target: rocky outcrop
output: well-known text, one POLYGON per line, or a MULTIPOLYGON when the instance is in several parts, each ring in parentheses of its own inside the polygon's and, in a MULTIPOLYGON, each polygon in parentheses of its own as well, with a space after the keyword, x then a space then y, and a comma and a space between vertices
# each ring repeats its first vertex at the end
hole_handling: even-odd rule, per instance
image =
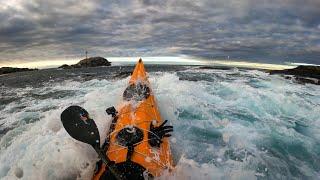
POLYGON ((268 72, 271 74, 280 74, 285 75, 286 80, 287 79, 291 79, 299 83, 306 84, 304 83, 308 83, 320 85, 320 66, 299 66, 297 67, 292 69, 278 70, 272 70, 268 72), (286 75, 290 75, 291 76, 286 76, 286 75))
POLYGON ((64 64, 61 66, 57 68, 67 69, 71 69, 72 67, 70 65, 64 64))
POLYGON ((77 63, 76 65, 83 67, 89 67, 104 66, 110 66, 111 64, 108 60, 102 57, 92 57, 90 58, 84 59, 77 63))
POLYGON ((106 59, 102 57, 89 57, 91 58, 87 58, 80 61, 76 64, 72 65, 68 66, 70 65, 65 64, 59 67, 60 68, 66 69, 77 68, 93 67, 102 66, 110 66, 111 64, 111 62, 110 62, 106 59))
POLYGON ((20 68, 10 67, 1 67, 0 70, 0 75, 2 74, 6 74, 18 72, 29 71, 34 71, 39 69, 20 68))

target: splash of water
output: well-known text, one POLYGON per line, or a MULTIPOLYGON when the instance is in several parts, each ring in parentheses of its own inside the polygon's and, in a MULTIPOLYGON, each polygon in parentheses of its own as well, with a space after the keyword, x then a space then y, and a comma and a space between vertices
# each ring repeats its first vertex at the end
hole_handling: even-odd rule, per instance
MULTIPOLYGON (((294 179, 315 179, 319 177, 320 167, 320 143, 320 91, 319 86, 295 84, 278 76, 270 76, 260 71, 224 70, 210 70, 190 69, 179 73, 155 72, 150 74, 150 80, 157 99, 163 117, 170 120, 175 128, 174 134, 171 140, 177 163, 176 170, 170 174, 165 174, 159 179, 281 179, 285 178, 294 179)), ((95 79, 81 82, 70 79, 62 82, 49 83, 45 86, 34 88, 30 87, 13 89, 3 88, 3 99, 8 100, 0 105, 1 116, 0 163, 0 178, 7 179, 20 177, 28 179, 89 179, 92 175, 97 156, 92 148, 85 144, 73 140, 62 127, 60 120, 60 113, 68 106, 74 104, 81 105, 89 111, 92 118, 96 120, 100 132, 106 132, 111 119, 105 113, 105 108, 120 103, 122 93, 126 86, 128 78, 124 79, 106 80, 95 79)), ((104 133, 100 133, 103 143, 104 133)))

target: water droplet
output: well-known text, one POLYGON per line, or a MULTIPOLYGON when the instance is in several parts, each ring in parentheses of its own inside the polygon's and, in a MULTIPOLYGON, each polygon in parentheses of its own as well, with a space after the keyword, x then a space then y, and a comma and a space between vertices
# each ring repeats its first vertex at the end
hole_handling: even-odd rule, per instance
POLYGON ((21 168, 17 167, 14 172, 15 176, 18 178, 22 178, 23 176, 23 170, 21 168))
POLYGON ((154 125, 154 127, 157 123, 157 121, 156 120, 152 120, 152 125, 154 125))

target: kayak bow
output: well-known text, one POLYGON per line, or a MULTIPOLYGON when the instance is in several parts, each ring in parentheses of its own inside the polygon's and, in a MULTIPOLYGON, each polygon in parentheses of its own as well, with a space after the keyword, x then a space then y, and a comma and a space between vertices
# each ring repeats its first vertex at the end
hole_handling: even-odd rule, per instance
MULTIPOLYGON (((113 163, 109 164, 119 173, 118 176, 125 179, 143 179, 147 177, 155 177, 160 176, 165 169, 171 170, 173 168, 173 164, 169 141, 167 137, 172 136, 168 133, 172 132, 172 126, 167 126, 164 124, 168 121, 163 121, 159 112, 157 104, 153 93, 151 89, 147 74, 142 61, 141 58, 136 65, 129 81, 129 84, 123 94, 123 103, 120 104, 118 108, 118 112, 112 107, 107 109, 107 113, 112 115, 113 119, 109 131, 106 136, 106 141, 103 146, 104 151, 108 159, 113 163)), ((103 179, 114 179, 116 178, 105 164, 98 162, 96 172, 93 178, 94 180, 103 179)))

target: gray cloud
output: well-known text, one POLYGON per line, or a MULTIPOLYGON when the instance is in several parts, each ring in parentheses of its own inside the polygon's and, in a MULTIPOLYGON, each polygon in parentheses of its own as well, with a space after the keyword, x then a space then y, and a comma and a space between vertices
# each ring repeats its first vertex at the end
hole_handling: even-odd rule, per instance
POLYGON ((119 0, 115 1, 89 0, 80 1, 72 0, 46 2, 41 0, 33 0, 27 1, 19 0, 10 2, 0 0, 0 61, 5 62, 9 60, 36 60, 56 58, 79 57, 86 48, 92 55, 113 56, 159 56, 178 55, 182 54, 213 59, 218 58, 245 59, 255 61, 270 62, 274 63, 288 61, 320 64, 320 4, 319 0, 267 0, 203 0, 199 1, 183 0, 119 0))

